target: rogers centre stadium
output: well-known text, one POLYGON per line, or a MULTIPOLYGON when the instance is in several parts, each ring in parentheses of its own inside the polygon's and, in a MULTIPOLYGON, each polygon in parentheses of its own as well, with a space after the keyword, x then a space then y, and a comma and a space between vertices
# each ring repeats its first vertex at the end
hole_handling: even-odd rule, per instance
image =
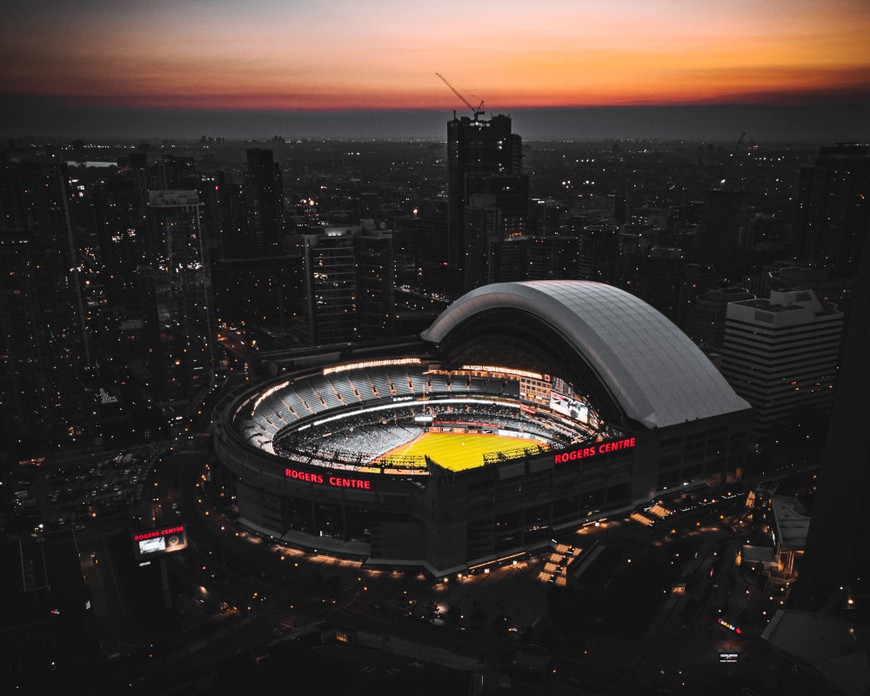
POLYGON ((751 406, 737 396, 707 357, 674 324, 642 300, 609 285, 585 281, 532 281, 492 284, 469 292, 446 308, 417 341, 374 349, 330 350, 278 368, 274 377, 225 397, 214 410, 213 439, 221 477, 239 507, 237 524, 291 545, 361 559, 369 566, 417 566, 436 576, 469 569, 545 546, 558 532, 637 507, 693 486, 715 487, 733 479, 745 460, 751 406))

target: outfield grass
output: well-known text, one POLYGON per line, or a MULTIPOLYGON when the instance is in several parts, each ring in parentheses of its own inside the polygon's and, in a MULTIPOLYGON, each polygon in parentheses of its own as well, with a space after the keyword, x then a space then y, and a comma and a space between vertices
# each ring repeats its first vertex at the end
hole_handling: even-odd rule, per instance
POLYGON ((507 451, 532 447, 537 443, 531 440, 490 434, 435 433, 425 432, 410 442, 388 452, 383 456, 427 456, 444 468, 454 471, 459 471, 484 465, 483 454, 492 452, 507 451))

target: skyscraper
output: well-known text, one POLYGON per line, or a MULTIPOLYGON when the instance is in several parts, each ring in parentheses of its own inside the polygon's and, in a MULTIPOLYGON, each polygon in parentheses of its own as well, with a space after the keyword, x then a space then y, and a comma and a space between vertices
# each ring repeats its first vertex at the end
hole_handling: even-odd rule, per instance
POLYGON ((578 261, 578 273, 580 279, 591 280, 617 285, 620 279, 620 252, 619 227, 609 222, 603 221, 597 223, 584 225, 579 233, 580 243, 580 251, 578 261))
POLYGON ((499 236, 501 225, 501 212, 495 202, 495 197, 481 194, 473 194, 466 203, 464 213, 464 242, 466 250, 466 256, 463 263, 463 286, 466 290, 485 285, 492 281, 490 276, 491 254, 491 246, 499 236))
POLYGON ((744 191, 725 188, 717 188, 709 191, 707 195, 706 214, 701 236, 699 255, 702 260, 717 263, 717 267, 724 266, 733 259, 740 248, 746 244, 747 226, 747 216, 744 191))
POLYGON ((553 236, 534 236, 529 238, 526 259, 527 263, 526 276, 527 280, 574 279, 578 278, 578 263, 580 240, 575 236, 553 236))
POLYGON ((391 230, 364 228, 356 239, 356 248, 358 279, 359 311, 359 331, 362 338, 384 338, 392 334, 394 314, 394 271, 392 243, 392 235, 391 230))
POLYGON ((66 165, 55 152, 47 149, 28 153, 22 157, 0 159, 0 297, 0 433, 5 446, 24 452, 27 448, 82 442, 87 422, 93 422, 94 393, 89 393, 84 375, 92 367, 81 274, 81 250, 70 220, 70 194, 66 165))
POLYGON ((736 287, 714 288, 697 296, 697 299, 687 318, 686 333, 704 349, 717 351, 721 349, 724 337, 726 313, 728 304, 732 302, 756 299, 754 295, 744 288, 736 287))
POLYGON ((471 256, 478 251, 467 243, 465 209, 473 194, 484 194, 496 196, 495 204, 502 209, 502 225, 507 235, 524 232, 528 201, 528 178, 522 172, 522 141, 520 136, 511 132, 511 118, 504 115, 496 115, 489 120, 481 119, 476 114, 473 119, 465 116, 448 121, 448 249, 449 263, 464 279, 466 266, 471 256))
POLYGON ((757 442, 761 442, 774 433, 774 429, 811 412, 824 413, 832 403, 840 350, 843 315, 834 305, 819 301, 812 290, 791 290, 787 291, 772 291, 769 299, 753 299, 728 303, 722 352, 722 372, 736 392, 752 404, 755 415, 753 434, 757 442))
POLYGON ((284 202, 282 178, 280 169, 273 159, 273 150, 260 148, 247 149, 247 165, 245 179, 248 211, 250 218, 250 225, 254 238, 254 243, 249 247, 255 255, 267 254, 284 251, 282 247, 284 228, 284 202))
POLYGON ((304 260, 305 289, 310 338, 312 345, 325 345, 369 338, 381 338, 391 334, 394 309, 394 279, 391 230, 375 229, 370 221, 363 221, 362 225, 345 228, 326 228, 304 236, 304 260))
POLYGON ((230 324, 261 328, 274 334, 291 335, 288 339, 307 345, 307 325, 301 332, 304 312, 304 297, 302 291, 302 254, 244 258, 226 258, 218 260, 213 267, 213 287, 218 321, 230 324))
POLYGON ((93 185, 93 204, 94 220, 97 226, 98 254, 103 271, 102 276, 109 304, 114 307, 129 306, 134 295, 132 284, 133 274, 137 266, 144 262, 145 248, 148 237, 146 231, 148 192, 145 180, 145 162, 141 168, 123 166, 119 170, 101 178, 93 185))
POLYGON ((840 144, 822 147, 813 167, 802 169, 799 182, 799 215, 794 246, 797 254, 807 259, 812 265, 825 268, 838 275, 848 277, 856 275, 870 222, 870 144, 840 144))
MULTIPOLYGON (((192 157, 181 157, 170 154, 163 154, 159 161, 147 170, 148 190, 183 190, 196 188, 199 178, 195 163, 192 157)), ((132 161, 133 166, 138 169, 138 165, 143 161, 135 156, 132 161)), ((132 153, 138 155, 143 153, 132 153)))
POLYGON ((343 229, 327 229, 320 232, 304 235, 304 268, 309 334, 312 345, 322 345, 352 341, 358 338, 356 321, 358 302, 354 231, 343 229))
POLYGON ((210 241, 214 248, 213 261, 220 259, 232 259, 255 258, 257 255, 250 229, 246 198, 247 190, 245 186, 232 180, 224 171, 218 171, 214 175, 202 177, 199 188, 200 199, 203 204, 203 224, 210 234, 210 241))
POLYGON ((195 398, 197 392, 209 386, 213 381, 215 365, 215 324, 209 263, 205 252, 201 224, 201 204, 196 191, 150 191, 149 196, 149 242, 147 246, 147 265, 140 268, 146 320, 146 333, 150 344, 149 362, 158 398, 174 402, 183 402, 195 398))
POLYGON ((638 276, 640 286, 636 293, 679 326, 685 330, 689 316, 698 296, 713 284, 713 271, 710 266, 688 262, 679 248, 659 246, 652 246, 638 276))

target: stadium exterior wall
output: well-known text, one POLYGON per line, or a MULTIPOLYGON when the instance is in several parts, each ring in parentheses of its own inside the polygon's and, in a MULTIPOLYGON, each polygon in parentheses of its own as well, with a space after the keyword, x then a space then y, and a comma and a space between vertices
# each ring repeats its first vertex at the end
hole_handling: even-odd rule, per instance
POLYGON ((298 546, 359 558, 370 566, 420 566, 435 576, 464 570, 476 564, 541 547, 551 541, 555 529, 566 529, 681 492, 684 483, 706 482, 712 486, 725 483, 743 464, 751 412, 739 412, 652 430, 641 429, 624 437, 632 441, 632 447, 571 459, 571 449, 455 472, 431 464, 429 476, 351 473, 297 464, 248 445, 223 420, 217 420, 213 432, 216 456, 226 469, 227 482, 237 495, 240 521, 298 546))

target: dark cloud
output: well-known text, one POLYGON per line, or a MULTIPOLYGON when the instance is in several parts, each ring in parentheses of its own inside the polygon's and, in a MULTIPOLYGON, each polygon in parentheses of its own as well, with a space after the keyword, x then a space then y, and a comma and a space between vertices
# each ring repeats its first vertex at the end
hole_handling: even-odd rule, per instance
MULTIPOLYGON (((414 138, 446 140, 446 124, 453 112, 425 110, 288 111, 218 111, 122 108, 78 105, 55 99, 35 97, 0 97, 0 136, 18 138, 26 136, 108 139, 198 138, 202 135, 235 139, 268 138, 278 134, 287 138, 414 138)), ((742 132, 758 141, 785 140, 818 140, 823 141, 870 140, 870 100, 851 103, 820 103, 796 105, 724 104, 693 106, 636 106, 585 108, 503 109, 514 118, 515 130, 527 140, 670 139, 734 139, 742 132)))

